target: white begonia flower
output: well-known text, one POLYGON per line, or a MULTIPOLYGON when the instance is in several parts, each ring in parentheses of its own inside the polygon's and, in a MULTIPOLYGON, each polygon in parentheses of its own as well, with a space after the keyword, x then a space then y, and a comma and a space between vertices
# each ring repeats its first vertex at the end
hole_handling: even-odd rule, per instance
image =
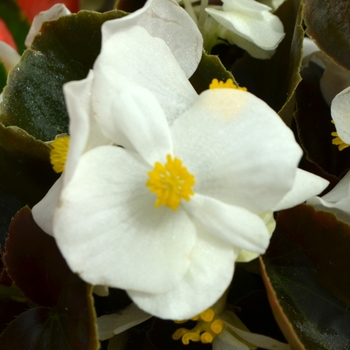
POLYGON ((227 29, 225 40, 226 38, 231 44, 235 44, 245 50, 253 57, 261 59, 267 59, 271 58, 279 44, 285 36, 283 25, 279 18, 271 13, 271 8, 253 0, 223 0, 222 10, 208 7, 206 12, 227 29))
MULTIPOLYGON (((214 307, 207 309, 192 319, 198 323, 193 329, 179 328, 173 335, 174 340, 181 340, 186 345, 193 341, 205 343, 212 343, 213 350, 233 350, 231 349, 246 350, 259 348, 274 350, 290 350, 290 346, 274 339, 263 335, 250 332, 235 313, 224 309, 223 307, 219 308, 215 304, 214 307)), ((100 316, 97 321, 99 336, 99 340, 107 340, 147 320, 152 316, 139 309, 136 305, 132 303, 126 308, 115 314, 100 316)))
MULTIPOLYGON (((90 76, 86 81, 67 84, 65 89, 67 100, 73 99, 68 90, 70 86, 91 85, 91 102, 86 105, 93 110, 86 119, 93 117, 107 140, 125 148, 109 145, 96 147, 83 154, 72 144, 69 150, 67 165, 63 178, 65 182, 54 217, 54 236, 71 269, 90 283, 126 289, 129 295, 140 308, 158 317, 180 319, 190 317, 211 305, 222 295, 231 281, 235 260, 242 249, 259 254, 264 253, 269 241, 269 233, 264 222, 259 215, 274 208, 293 187, 301 152, 291 132, 272 109, 250 93, 232 89, 207 90, 198 97, 165 42, 152 36, 143 28, 137 26, 109 35, 94 66, 94 77, 90 76), (158 178, 163 176, 163 166, 168 167, 168 173, 164 174, 164 183, 158 178), (81 155, 76 162, 69 161, 73 154, 81 155), (115 63, 116 51, 124 59, 115 63), (175 191, 166 189, 174 181, 175 191)), ((81 130, 71 129, 71 138, 79 139, 81 130)), ((73 124, 74 116, 68 102, 68 108, 73 124)), ((82 107, 77 102, 76 113, 82 107)), ((309 184, 315 189, 315 182, 309 184)))
MULTIPOLYGON (((115 20, 105 23, 102 31, 103 41, 101 53, 87 79, 67 84, 64 89, 71 121, 70 128, 71 141, 65 170, 61 179, 43 201, 33 208, 33 216, 40 226, 52 230, 52 216, 54 211, 53 230, 57 243, 71 268, 89 283, 123 288, 142 309, 163 318, 189 318, 214 303, 226 289, 232 277, 235 260, 242 249, 260 254, 266 250, 270 235, 260 215, 274 208, 293 186, 301 151, 291 132, 266 104, 249 93, 230 89, 207 91, 198 96, 188 81, 187 76, 163 40, 155 38, 138 25, 115 31, 115 20), (186 192, 174 202, 167 202, 155 184, 146 185, 151 171, 155 180, 160 167, 172 161, 183 181, 189 181, 186 192), (168 206, 153 207, 157 201, 168 206)), ((320 192, 314 182, 310 182, 316 193, 320 192)))
MULTIPOLYGON (((49 9, 40 13, 34 17, 33 21, 25 41, 26 48, 30 47, 35 37, 40 31, 43 22, 58 19, 59 17, 67 15, 71 13, 68 9, 64 4, 55 4, 49 9)), ((4 42, 0 42, 0 60, 3 61, 6 68, 8 70, 18 64, 21 56, 10 46, 4 42)))
MULTIPOLYGON (((104 54, 108 57, 108 62, 101 63, 120 75, 116 81, 110 81, 112 90, 105 89, 104 76, 110 73, 103 72, 101 79, 94 80, 94 76, 92 70, 86 79, 76 82, 72 82, 64 86, 67 107, 70 117, 70 128, 69 132, 71 136, 69 154, 64 179, 60 177, 47 194, 33 209, 34 218, 43 230, 52 236, 52 220, 64 182, 68 181, 73 173, 77 161, 82 153, 100 145, 112 144, 111 139, 105 137, 92 116, 94 112, 99 113, 97 105, 92 111, 91 91, 94 85, 100 90, 99 83, 104 92, 97 102, 104 104, 105 110, 109 114, 115 95, 121 91, 125 84, 139 83, 144 79, 144 84, 149 86, 149 76, 145 79, 141 78, 146 72, 139 71, 142 62, 140 59, 139 66, 134 67, 134 76, 125 73, 126 68, 121 65, 129 62, 123 62, 123 59, 113 58, 115 54, 114 48, 109 47, 111 51, 104 54), (118 69, 117 62, 121 68, 118 69)), ((192 75, 199 63, 202 53, 202 37, 197 27, 186 12, 174 0, 148 0, 144 7, 125 17, 106 22, 102 27, 102 50, 106 50, 105 44, 114 33, 122 31, 137 24, 143 26, 153 36, 159 37, 167 43, 181 68, 177 67, 173 74, 163 80, 164 91, 172 91, 183 99, 193 99, 196 94, 188 84, 184 87, 176 83, 177 89, 173 89, 168 82, 177 81, 176 72, 181 71, 188 78, 192 75)), ((143 56, 145 69, 156 63, 152 57, 148 60, 143 56)), ((160 56, 159 67, 166 64, 160 56)), ((128 142, 122 137, 119 143, 128 142)), ((179 101, 174 100, 174 109, 179 101)))

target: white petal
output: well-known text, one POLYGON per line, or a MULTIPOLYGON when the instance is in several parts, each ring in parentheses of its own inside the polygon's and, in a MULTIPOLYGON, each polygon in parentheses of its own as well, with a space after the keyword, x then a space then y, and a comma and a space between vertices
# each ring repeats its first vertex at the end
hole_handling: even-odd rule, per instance
POLYGON ((264 223, 258 215, 254 214, 243 208, 238 207, 226 204, 215 199, 197 194, 192 197, 190 201, 182 204, 192 217, 209 232, 225 242, 238 248, 247 250, 253 252, 263 254, 268 246, 270 236, 264 223))
MULTIPOLYGON (((341 211, 349 215, 350 215, 350 170, 333 189, 328 193, 322 197, 314 197, 307 201, 307 204, 315 206, 318 210, 326 210, 327 208, 332 209, 336 209, 341 211)), ((349 221, 348 217, 345 221, 349 221)))
POLYGON ((64 179, 64 183, 70 180, 74 172, 77 163, 82 153, 97 146, 110 143, 102 134, 92 116, 91 105, 91 90, 94 77, 92 69, 88 74, 87 78, 79 81, 72 81, 64 85, 63 87, 67 109, 70 117, 69 134, 70 132, 70 142, 69 149, 65 166, 64 179))
POLYGON ((58 245, 72 270, 80 275, 82 279, 94 285, 99 284, 117 288, 137 290, 154 293, 167 291, 175 286, 183 277, 190 265, 189 255, 194 245, 196 232, 194 225, 183 210, 174 211, 164 207, 154 208, 155 196, 146 186, 148 168, 138 155, 115 146, 100 146, 89 151, 81 157, 72 178, 63 190, 54 220, 54 234, 58 245))
POLYGON ((110 21, 105 22, 102 28, 103 34, 103 40, 107 39, 116 32, 129 27, 137 25, 144 27, 152 36, 157 37, 165 41, 188 78, 193 74, 197 67, 201 58, 203 42, 201 34, 193 21, 183 8, 178 5, 176 1, 168 0, 148 0, 144 7, 125 17, 110 21))
MULTIPOLYGON (((271 237, 276 227, 276 222, 272 211, 268 211, 259 215, 262 220, 263 220, 268 232, 269 236, 270 237, 271 237)), ((243 250, 240 251, 239 255, 236 260, 236 262, 249 262, 257 258, 260 254, 255 253, 243 249, 243 250)))
POLYGON ((275 50, 282 39, 283 39, 284 35, 283 25, 279 18, 269 12, 269 8, 254 1, 244 0, 234 1, 225 1, 223 7, 223 11, 208 8, 205 10, 223 26, 235 34, 253 43, 262 49, 267 50, 275 50))
POLYGON ((17 52, 16 50, 6 43, 2 41, 0 41, 0 60, 4 65, 6 69, 7 70, 8 70, 13 67, 19 62, 21 57, 17 52))
POLYGON ((244 340, 251 344, 264 349, 271 350, 290 350, 290 346, 288 344, 282 343, 276 340, 266 336, 250 332, 237 316, 237 315, 229 311, 225 311, 220 317, 224 322, 225 326, 227 327, 229 332, 234 336, 236 334, 244 340), (235 326, 241 327, 239 328, 235 326))
POLYGON ((215 350, 249 350, 249 347, 244 344, 227 331, 224 329, 222 333, 215 337, 212 345, 212 349, 215 350))
POLYGON ((233 275, 234 262, 238 252, 227 245, 208 235, 201 231, 198 235, 197 241, 193 250, 190 256, 191 264, 189 269, 179 284, 174 288, 165 293, 161 294, 140 293, 132 291, 128 291, 129 295, 140 308, 160 318, 181 320, 190 318, 198 314, 212 305, 221 297, 230 283, 233 275))
POLYGON ((114 118, 107 120, 103 130, 116 144, 119 140, 122 145, 127 149, 130 142, 135 150, 140 154, 147 163, 153 167, 154 163, 158 161, 164 162, 167 154, 173 154, 172 140, 169 126, 165 114, 154 95, 148 89, 138 86, 127 88, 120 93, 115 100, 113 107, 114 118))
POLYGON ((206 195, 236 206, 243 207, 257 214, 261 213, 274 207, 292 187, 297 168, 302 152, 295 140, 292 132, 282 121, 278 115, 265 103, 250 93, 233 89, 216 89, 203 92, 189 111, 176 120, 171 128, 173 135, 174 153, 195 177, 196 183, 194 187, 194 192, 206 195))
POLYGON ((105 315, 97 318, 97 322, 99 337, 100 340, 105 340, 110 338, 117 334, 121 333, 132 327, 133 327, 143 322, 152 317, 150 314, 146 313, 139 309, 136 305, 132 303, 126 308, 117 313, 109 315, 105 315))
POLYGON ((44 22, 58 19, 59 17, 67 15, 71 13, 67 7, 63 4, 55 4, 49 9, 45 11, 40 12, 39 14, 34 17, 32 24, 25 41, 25 46, 30 47, 35 37, 40 31, 41 27, 44 22))
POLYGON ((32 209, 32 212, 34 220, 39 226, 41 229, 50 235, 53 235, 53 218, 56 207, 58 203, 61 192, 63 185, 62 175, 54 184, 47 193, 42 200, 35 205, 32 209))
POLYGON ((292 188, 283 198, 272 210, 277 211, 287 209, 295 206, 302 203, 307 200, 316 195, 322 192, 328 185, 329 181, 322 178, 318 176, 308 172, 298 168, 295 180, 292 188))
POLYGON ((336 129, 340 138, 346 143, 350 144, 350 118, 349 114, 350 104, 350 86, 338 94, 334 98, 331 105, 331 114, 334 121, 336 129))
POLYGON ((142 27, 136 26, 116 33, 104 42, 100 54, 94 64, 95 77, 92 94, 94 112, 97 120, 103 125, 108 125, 108 120, 114 118, 112 106, 119 93, 126 88, 138 85, 150 90, 159 102, 170 123, 188 108, 198 96, 194 90, 164 41, 153 37, 142 27))

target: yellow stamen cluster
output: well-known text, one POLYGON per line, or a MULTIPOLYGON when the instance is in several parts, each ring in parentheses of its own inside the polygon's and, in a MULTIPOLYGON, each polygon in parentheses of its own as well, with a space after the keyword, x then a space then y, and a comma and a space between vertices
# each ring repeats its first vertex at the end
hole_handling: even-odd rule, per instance
POLYGON ((50 161, 52 165, 55 172, 60 173, 64 171, 69 145, 70 140, 69 136, 63 136, 65 137, 60 137, 54 140, 51 144, 52 149, 50 153, 50 161))
POLYGON ((182 165, 182 161, 177 158, 173 159, 171 155, 167 155, 167 163, 164 165, 159 162, 156 162, 153 170, 148 173, 149 179, 146 184, 149 188, 149 190, 157 195, 157 199, 155 203, 156 208, 162 204, 174 210, 177 210, 180 203, 181 199, 190 200, 190 196, 194 194, 192 187, 195 183, 195 179, 193 175, 188 172, 187 168, 182 165))
POLYGON ((339 151, 341 151, 350 146, 350 144, 345 143, 339 136, 337 132, 332 132, 331 135, 335 138, 332 140, 332 144, 338 146, 339 151))
POLYGON ((235 84, 232 79, 227 79, 227 81, 226 82, 220 81, 217 79, 213 79, 210 85, 209 84, 209 89, 219 89, 228 88, 240 90, 244 91, 248 91, 247 90, 245 87, 240 87, 235 84))
POLYGON ((216 316, 213 309, 210 308, 203 312, 199 315, 191 319, 193 321, 197 321, 197 325, 193 329, 189 330, 185 328, 180 328, 173 333, 172 337, 175 341, 181 339, 183 344, 188 345, 190 341, 206 343, 212 343, 215 337, 223 331, 224 326, 223 321, 216 316))

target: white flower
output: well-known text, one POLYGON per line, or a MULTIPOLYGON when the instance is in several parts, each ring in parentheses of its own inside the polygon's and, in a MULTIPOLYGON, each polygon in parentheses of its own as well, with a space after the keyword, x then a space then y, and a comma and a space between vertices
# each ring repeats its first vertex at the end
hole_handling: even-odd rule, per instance
POLYGON ((303 62, 305 67, 312 61, 325 70, 320 81, 320 88, 325 100, 331 107, 331 116, 334 121, 337 132, 331 134, 337 138, 332 142, 335 144, 342 150, 350 145, 350 118, 348 113, 350 106, 350 72, 344 68, 336 64, 332 59, 319 49, 311 39, 305 38, 303 42, 303 62))
MULTIPOLYGON (((65 91, 71 122, 70 130, 71 140, 65 171, 61 181, 63 188, 48 196, 33 211, 35 219, 41 227, 52 227, 52 211, 54 212, 53 233, 59 247, 71 269, 91 284, 123 288, 140 308, 162 318, 182 319, 191 317, 214 303, 224 292, 231 280, 235 262, 242 249, 261 255, 268 245, 270 235, 262 217, 276 208, 285 197, 293 197, 293 205, 306 199, 300 188, 295 186, 301 152, 291 132, 272 109, 252 94, 236 89, 207 90, 198 97, 188 80, 188 76, 163 40, 154 37, 142 27, 136 25, 114 31, 113 25, 118 21, 110 21, 103 26, 103 43, 101 53, 94 65, 94 70, 85 81, 66 84, 65 91)), ((323 180, 311 175, 307 179, 313 196, 326 186, 323 180)))
MULTIPOLYGON (((171 90, 182 99, 191 99, 195 94, 192 88, 183 90, 181 85, 177 83, 177 90, 173 89, 170 84, 174 83, 178 80, 176 74, 185 74, 188 79, 198 66, 202 53, 202 37, 196 26, 185 11, 174 0, 148 0, 144 7, 125 17, 106 22, 102 28, 102 50, 107 51, 100 60, 107 55, 107 62, 103 61, 100 65, 106 67, 95 81, 92 70, 85 80, 69 83, 64 86, 67 108, 71 117, 69 131, 71 137, 69 155, 66 167, 64 180, 61 176, 41 202, 36 205, 33 209, 34 218, 45 232, 52 235, 52 219, 64 182, 68 181, 74 172, 75 166, 80 155, 90 149, 98 146, 112 143, 111 139, 104 136, 93 117, 93 113, 104 113, 109 115, 116 94, 120 92, 123 87, 143 79, 145 84, 149 86, 149 76, 144 80, 142 75, 147 73, 148 66, 159 64, 159 68, 166 63, 153 61, 153 57, 144 61, 144 72, 140 71, 142 60, 135 66, 133 76, 125 72, 130 68, 128 63, 119 58, 118 66, 115 56, 115 48, 104 45, 115 32, 120 32, 135 25, 142 25, 151 35, 163 39, 168 45, 181 68, 177 67, 175 71, 161 82, 167 90, 171 90), (101 84, 103 94, 98 94, 99 98, 92 110, 91 92, 92 88, 99 90, 101 84), (109 79, 111 90, 105 89, 106 85, 104 79, 109 76, 108 69, 118 75, 118 80, 109 79), (99 102, 104 110, 100 111, 99 102)), ((174 100, 174 109, 178 101, 174 100)), ((126 37, 124 45, 128 45, 126 37)), ((119 143, 123 143, 121 138, 119 143)))
POLYGON ((261 59, 267 59, 272 57, 278 45, 284 37, 284 32, 283 25, 279 18, 271 13, 271 8, 253 0, 223 0, 222 10, 213 8, 206 8, 206 12, 212 16, 217 21, 227 30, 225 39, 227 39, 231 44, 235 44, 245 50, 253 57, 261 59))

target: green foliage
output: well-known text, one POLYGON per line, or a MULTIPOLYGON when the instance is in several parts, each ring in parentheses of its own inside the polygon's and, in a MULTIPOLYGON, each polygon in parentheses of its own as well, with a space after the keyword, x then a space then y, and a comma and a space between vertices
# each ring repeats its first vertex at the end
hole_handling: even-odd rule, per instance
POLYGON ((92 67, 101 47, 101 33, 100 28, 104 21, 120 17, 125 14, 116 10, 101 14, 96 12, 82 11, 77 14, 62 17, 55 21, 46 22, 32 44, 32 48, 25 51, 19 64, 10 72, 8 82, 3 93, 3 101, 0 107, 0 121, 6 126, 18 126, 37 139, 44 141, 53 140, 57 134, 68 132, 68 115, 66 110, 62 87, 68 81, 84 79, 92 67))

